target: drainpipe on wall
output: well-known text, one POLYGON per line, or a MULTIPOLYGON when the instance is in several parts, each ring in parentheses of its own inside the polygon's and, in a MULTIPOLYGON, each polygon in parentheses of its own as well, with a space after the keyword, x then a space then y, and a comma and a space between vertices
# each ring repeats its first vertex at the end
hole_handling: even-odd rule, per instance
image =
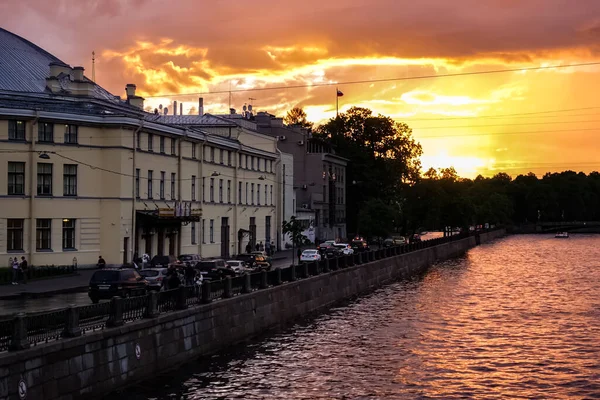
MULTIPOLYGON (((181 193, 182 187, 182 151, 184 139, 187 139, 188 135, 188 131, 187 128, 184 128, 184 133, 183 137, 178 140, 178 182, 178 189, 177 198, 180 202, 182 199, 181 193)), ((177 241, 178 254, 182 254, 182 238, 181 227, 178 234, 177 241)), ((181 106, 182 108, 182 103, 181 106)))
MULTIPOLYGON (((282 187, 285 180, 282 170, 282 176, 278 180, 277 175, 277 171, 275 177, 277 186, 277 199, 275 207, 276 215, 276 235, 277 239, 276 248, 281 250, 281 242, 282 234, 281 232, 283 219, 283 215, 286 211, 281 207, 283 206, 281 201, 283 193, 286 187, 282 187)), ((279 166, 282 164, 282 152, 276 146, 276 150, 279 155, 279 159, 275 163, 275 170, 278 171, 279 166)), ((291 257, 296 257, 293 253, 291 257)))
POLYGON ((134 263, 135 248, 135 244, 137 241, 136 216, 136 182, 135 183, 136 175, 136 156, 137 140, 137 136, 143 127, 144 121, 140 119, 140 123, 138 127, 134 132, 133 136, 132 145, 133 156, 132 159, 132 174, 131 172, 132 180, 132 214, 131 241, 130 247, 131 258, 131 262, 134 263))
POLYGON ((39 120, 39 111, 36 111, 35 117, 30 127, 30 158, 29 162, 30 168, 29 189, 30 199, 29 204, 30 226, 30 235, 29 264, 34 266, 34 256, 37 244, 36 243, 36 227, 35 208, 34 204, 35 198, 35 184, 34 184, 36 176, 35 143, 35 128, 39 120))
POLYGON ((241 253, 241 246, 238 240, 238 206, 239 202, 238 179, 239 157, 239 151, 234 153, 234 178, 233 189, 234 193, 233 200, 234 198, 233 228, 233 239, 234 249, 237 254, 241 253))
POLYGON ((201 188, 200 199, 199 199, 201 206, 202 215, 200 219, 199 229, 201 232, 200 236, 200 240, 198 240, 198 254, 202 257, 202 245, 205 239, 204 236, 204 232, 202 224, 204 217, 204 201, 205 191, 204 182, 203 167, 204 161, 205 147, 207 140, 206 135, 200 147, 200 161, 198 164, 198 175, 201 179, 200 184, 201 188))

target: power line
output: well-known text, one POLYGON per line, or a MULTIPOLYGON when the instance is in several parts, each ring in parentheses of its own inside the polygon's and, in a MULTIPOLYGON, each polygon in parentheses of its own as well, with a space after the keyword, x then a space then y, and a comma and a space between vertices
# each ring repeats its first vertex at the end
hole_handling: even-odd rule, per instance
MULTIPOLYGON (((540 114, 544 114, 564 112, 579 111, 586 110, 599 109, 600 106, 595 106, 591 107, 575 108, 570 109, 552 110, 534 112, 522 113, 503 114, 491 115, 472 116, 460 117, 451 117, 429 118, 414 118, 409 121, 427 121, 450 120, 480 119, 483 118, 499 118, 519 116, 531 116, 540 114)), ((547 117, 559 117, 563 116, 563 115, 549 116, 542 115, 538 118, 547 117)), ((404 120, 401 118, 393 118, 396 120, 404 120)), ((582 114, 585 115, 597 115, 595 114, 582 114)), ((564 117, 570 117, 572 116, 564 115, 564 117)), ((407 118, 412 118, 410 117, 404 117, 407 118)))
POLYGON ((416 135, 414 139, 429 138, 436 138, 459 137, 482 136, 501 136, 510 135, 529 134, 552 133, 570 132, 585 131, 600 131, 600 128, 582 128, 580 129, 551 130, 526 131, 512 132, 483 133, 466 134, 436 135, 416 135))
POLYGON ((440 126, 416 127, 412 127, 412 129, 447 129, 470 128, 497 127, 512 126, 537 125, 561 124, 576 123, 596 123, 600 122, 600 120, 586 120, 584 121, 563 121, 541 122, 517 123, 496 124, 476 125, 445 126, 440 126))
POLYGON ((144 96, 146 98, 171 97, 177 97, 192 96, 214 94, 225 94, 243 92, 248 92, 278 90, 304 88, 327 87, 359 84, 417 80, 452 77, 471 76, 504 73, 542 70, 575 67, 595 66, 600 64, 600 62, 592 62, 588 63, 564 64, 550 66, 529 67, 510 69, 503 69, 449 74, 427 75, 404 77, 363 80, 350 81, 330 83, 320 83, 282 86, 264 87, 260 88, 242 89, 224 90, 209 92, 175 93, 144 96))

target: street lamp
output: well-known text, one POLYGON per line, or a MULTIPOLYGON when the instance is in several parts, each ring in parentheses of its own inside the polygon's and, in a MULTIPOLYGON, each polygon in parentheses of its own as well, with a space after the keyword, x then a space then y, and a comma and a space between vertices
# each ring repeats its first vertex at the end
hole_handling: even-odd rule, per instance
POLYGON ((215 171, 210 175, 214 177, 215 177, 220 175, 221 174, 215 171))
POLYGON ((265 180, 267 178, 263 175, 262 175, 257 179, 261 180, 265 180))
POLYGON ((49 160, 50 158, 50 156, 45 152, 43 152, 39 154, 39 158, 45 160, 49 160))

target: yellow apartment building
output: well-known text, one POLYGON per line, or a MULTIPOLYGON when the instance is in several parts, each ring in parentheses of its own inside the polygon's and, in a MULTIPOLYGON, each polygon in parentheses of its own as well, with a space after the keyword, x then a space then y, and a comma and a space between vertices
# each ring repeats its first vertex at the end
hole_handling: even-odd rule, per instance
POLYGON ((278 157, 275 142, 262 140, 254 147, 251 138, 242 139, 227 132, 211 132, 159 122, 155 115, 143 111, 143 99, 135 94, 135 85, 126 85, 126 100, 111 94, 84 76, 83 67, 71 67, 33 44, 7 31, 0 29, 0 188, 0 256, 11 257, 25 255, 32 265, 76 263, 80 266, 93 266, 101 254, 111 266, 127 263, 144 253, 155 255, 199 254, 203 257, 229 257, 245 250, 247 243, 252 245, 274 238, 277 231, 275 217, 278 206, 274 175, 278 157))

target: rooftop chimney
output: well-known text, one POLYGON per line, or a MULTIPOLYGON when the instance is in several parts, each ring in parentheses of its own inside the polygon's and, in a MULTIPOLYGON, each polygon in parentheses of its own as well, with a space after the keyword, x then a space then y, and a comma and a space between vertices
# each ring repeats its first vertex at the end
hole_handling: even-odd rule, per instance
POLYGON ((136 93, 136 85, 134 84, 127 84, 125 89, 126 91, 127 98, 127 102, 131 105, 138 108, 143 109, 144 102, 144 98, 140 97, 141 96, 136 96, 135 91, 136 93))
POLYGON ((177 101, 174 101, 174 104, 173 115, 177 115, 177 101))
POLYGON ((75 66, 77 67, 73 67, 72 74, 74 80, 77 81, 84 81, 84 68, 80 66, 75 66))
POLYGON ((163 109, 164 115, 168 115, 168 108, 166 107, 163 109))
POLYGON ((203 99, 201 96, 199 99, 199 103, 198 112, 201 117, 204 114, 203 99))
POLYGON ((180 115, 183 115, 183 103, 180 103, 180 115))
POLYGON ((236 112, 235 108, 230 108, 230 114, 232 115, 236 114, 236 112))
POLYGON ((66 64, 59 62, 52 62, 49 64, 50 70, 49 76, 52 77, 58 77, 61 73, 70 74, 72 70, 70 66, 66 64))

